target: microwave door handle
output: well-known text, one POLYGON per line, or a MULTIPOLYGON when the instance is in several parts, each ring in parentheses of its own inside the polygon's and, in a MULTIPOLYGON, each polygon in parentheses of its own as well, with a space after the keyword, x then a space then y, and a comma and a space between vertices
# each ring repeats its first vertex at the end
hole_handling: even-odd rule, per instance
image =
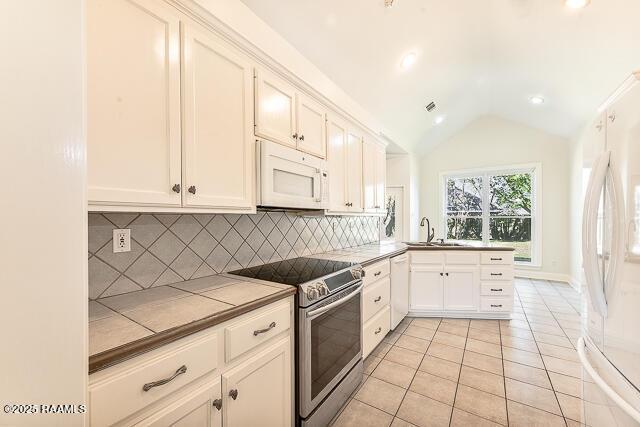
POLYGON ((311 311, 306 313, 307 320, 312 320, 312 319, 321 315, 330 310, 347 302, 359 294, 362 289, 364 285, 362 284, 357 287, 354 291, 347 296, 327 305, 311 311))
POLYGON ((322 183, 322 172, 320 169, 316 169, 316 171, 314 175, 314 192, 315 202, 319 202, 318 203, 322 202, 322 190, 323 192, 322 183))

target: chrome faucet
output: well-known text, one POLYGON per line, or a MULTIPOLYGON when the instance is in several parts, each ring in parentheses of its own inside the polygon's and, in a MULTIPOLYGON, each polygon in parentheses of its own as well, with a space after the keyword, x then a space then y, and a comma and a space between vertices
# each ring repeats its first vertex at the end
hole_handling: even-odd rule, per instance
POLYGON ((435 236, 435 232, 434 228, 432 228, 431 229, 429 220, 427 217, 423 217, 421 220, 420 224, 421 228, 425 226, 425 222, 426 220, 427 230, 427 243, 431 242, 434 238, 435 236))

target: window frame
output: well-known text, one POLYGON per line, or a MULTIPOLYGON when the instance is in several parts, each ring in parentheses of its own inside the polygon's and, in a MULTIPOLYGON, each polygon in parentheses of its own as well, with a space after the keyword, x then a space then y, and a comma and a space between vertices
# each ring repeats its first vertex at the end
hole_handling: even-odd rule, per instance
POLYGON ((440 197, 439 220, 439 229, 442 236, 447 236, 447 194, 446 187, 447 179, 454 178, 482 177, 482 242, 483 246, 489 246, 489 233, 484 230, 490 230, 490 214, 489 210, 490 190, 490 177, 494 175, 506 175, 522 173, 528 173, 532 174, 531 211, 531 243, 531 262, 519 261, 514 262, 517 266, 525 268, 541 268, 542 228, 541 204, 542 172, 542 163, 528 163, 493 167, 458 170, 441 172, 439 182, 440 197))

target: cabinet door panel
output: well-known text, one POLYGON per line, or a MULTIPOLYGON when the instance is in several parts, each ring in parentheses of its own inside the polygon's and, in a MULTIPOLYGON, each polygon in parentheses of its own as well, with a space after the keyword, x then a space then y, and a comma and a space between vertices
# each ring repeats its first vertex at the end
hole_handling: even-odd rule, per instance
POLYGON ((168 5, 150 0, 93 0, 87 2, 87 81, 88 196, 90 204, 122 204, 168 206, 181 206, 181 195, 171 189, 181 182, 180 89, 179 20, 168 5))
POLYGON ((410 288, 409 292, 410 306, 410 310, 443 310, 443 266, 431 267, 413 267, 412 265, 410 275, 410 288))
POLYGON ((184 199, 185 205, 194 207, 251 208, 253 204, 254 183, 253 174, 253 148, 252 123, 253 119, 252 84, 252 65, 250 61, 213 35, 192 23, 183 26, 183 58, 184 152, 185 156, 184 169, 185 184, 184 199), (195 195, 188 190, 192 185, 195 189, 195 195))
POLYGON ((326 158, 326 113, 324 107, 306 95, 298 93, 296 98, 297 102, 297 131, 299 135, 297 146, 298 149, 322 158, 326 158))
POLYGON ((275 427, 291 425, 292 402, 291 385, 291 345, 289 337, 283 340, 246 361, 223 375, 223 398, 224 418, 223 423, 225 427, 248 426, 271 426, 275 427))
POLYGON ((363 147, 362 138, 360 134, 352 130, 347 133, 347 160, 346 167, 348 190, 348 197, 350 205, 349 212, 363 212, 363 199, 362 195, 363 191, 363 174, 362 169, 363 147))
POLYGON ((476 311, 478 306, 479 284, 479 273, 478 268, 454 268, 447 266, 445 269, 444 292, 444 309, 454 311, 476 311))
POLYGON ((366 212, 376 212, 376 197, 377 183, 376 179, 377 157, 376 148, 373 143, 364 141, 363 145, 362 164, 363 186, 363 207, 366 212))
POLYGON ((292 136, 296 133, 295 100, 295 91, 293 87, 270 73, 263 70, 256 70, 255 106, 256 112, 255 131, 257 135, 288 146, 296 147, 297 140, 292 136))
POLYGON ((329 188, 330 210, 333 211, 343 212, 348 210, 346 204, 348 201, 346 167, 346 154, 347 132, 346 124, 337 118, 332 116, 327 119, 328 168, 329 166, 329 188))
POLYGON ((221 381, 219 376, 217 378, 200 387, 175 401, 169 403, 159 411, 150 417, 136 424, 137 427, 147 426, 160 427, 190 427, 194 426, 211 427, 218 427, 222 426, 222 413, 213 404, 216 399, 221 399, 221 381))

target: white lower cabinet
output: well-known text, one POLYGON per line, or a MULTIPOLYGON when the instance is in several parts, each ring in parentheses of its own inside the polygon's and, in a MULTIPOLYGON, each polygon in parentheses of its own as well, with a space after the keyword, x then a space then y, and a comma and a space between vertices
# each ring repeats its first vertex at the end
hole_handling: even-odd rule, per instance
POLYGON ((294 421, 293 374, 293 298, 289 297, 231 320, 97 372, 89 376, 89 413, 91 426, 183 426, 230 427, 259 426, 271 427, 292 426, 294 421), (247 334, 262 339, 244 347, 244 352, 225 364, 226 330, 236 331, 232 338, 242 340, 247 324, 255 328, 247 334), (266 332, 263 323, 278 325, 266 332), (288 314, 288 318, 282 318, 283 311, 288 314))
POLYGON ((509 316, 513 305, 513 252, 502 251, 478 252, 466 250, 448 250, 446 251, 411 251, 410 256, 410 264, 409 307, 410 315, 491 318, 505 318, 509 316))
POLYGON ((222 417, 221 406, 222 402, 221 381, 219 377, 205 384, 182 398, 175 401, 170 404, 165 408, 154 415, 136 424, 137 426, 164 427, 162 426, 181 427, 201 426, 204 427, 218 427, 222 426, 222 417))
POLYGON ((288 337, 252 358, 223 374, 222 379, 223 409, 223 426, 256 426, 275 427, 291 425, 291 404, 292 400, 291 391, 291 341, 288 337))
POLYGON ((442 265, 432 266, 416 266, 412 265, 410 273, 410 311, 417 310, 442 310, 443 306, 443 283, 444 281, 442 265))

